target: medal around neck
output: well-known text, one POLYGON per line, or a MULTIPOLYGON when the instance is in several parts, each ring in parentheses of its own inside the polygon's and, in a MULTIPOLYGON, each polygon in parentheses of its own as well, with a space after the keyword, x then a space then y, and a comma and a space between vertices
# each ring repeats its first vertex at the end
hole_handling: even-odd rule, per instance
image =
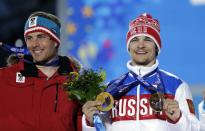
POLYGON ((114 99, 112 95, 110 93, 106 92, 104 92, 100 93, 98 96, 97 94, 96 101, 99 101, 103 104, 101 106, 97 106, 98 110, 106 112, 107 111, 111 110, 112 106, 113 108, 114 103, 114 99))
POLYGON ((159 112, 163 110, 163 103, 164 105, 163 100, 165 99, 163 94, 158 92, 158 93, 151 94, 150 99, 149 97, 149 102, 151 107, 154 111, 159 112))

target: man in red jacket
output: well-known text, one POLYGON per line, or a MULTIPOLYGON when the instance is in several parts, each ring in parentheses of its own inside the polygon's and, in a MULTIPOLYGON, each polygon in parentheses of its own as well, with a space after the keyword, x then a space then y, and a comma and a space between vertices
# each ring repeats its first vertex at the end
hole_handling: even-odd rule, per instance
POLYGON ((54 15, 44 12, 34 12, 29 17, 25 25, 25 29, 24 35, 27 46, 32 56, 26 56, 17 63, 9 67, 0 69, 0 130, 7 131, 72 131, 81 130, 81 112, 78 104, 68 99, 67 93, 63 90, 62 85, 66 80, 66 75, 70 72, 79 70, 74 62, 69 57, 63 57, 58 55, 58 48, 60 44, 60 29, 61 25, 59 19, 54 15))

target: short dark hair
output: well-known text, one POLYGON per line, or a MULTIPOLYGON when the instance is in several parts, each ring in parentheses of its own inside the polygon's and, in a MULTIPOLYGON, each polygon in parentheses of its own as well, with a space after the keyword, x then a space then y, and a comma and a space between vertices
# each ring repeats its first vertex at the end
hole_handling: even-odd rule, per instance
POLYGON ((50 13, 45 12, 41 11, 38 11, 31 13, 32 14, 28 17, 31 18, 31 17, 40 16, 46 18, 54 22, 55 23, 61 28, 61 23, 58 17, 50 13))

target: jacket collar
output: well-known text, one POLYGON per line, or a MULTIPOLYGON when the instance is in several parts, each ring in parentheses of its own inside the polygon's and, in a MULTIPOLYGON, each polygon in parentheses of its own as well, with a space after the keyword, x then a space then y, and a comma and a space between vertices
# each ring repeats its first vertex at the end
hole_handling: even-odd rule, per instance
MULTIPOLYGON (((23 63, 23 68, 20 72, 25 76, 36 77, 38 76, 38 69, 34 63, 30 62, 25 62, 28 61, 33 61, 33 58, 31 56, 27 56, 27 55, 24 57, 25 61, 23 63)), ((70 72, 74 70, 72 68, 71 65, 71 61, 67 58, 69 57, 63 56, 59 56, 59 66, 58 73, 61 75, 66 75, 70 72)))
POLYGON ((150 67, 141 66, 137 66, 136 64, 136 66, 132 66, 131 64, 131 60, 127 62, 127 67, 129 70, 142 77, 150 73, 156 69, 158 68, 159 62, 160 61, 156 60, 156 63, 150 67))

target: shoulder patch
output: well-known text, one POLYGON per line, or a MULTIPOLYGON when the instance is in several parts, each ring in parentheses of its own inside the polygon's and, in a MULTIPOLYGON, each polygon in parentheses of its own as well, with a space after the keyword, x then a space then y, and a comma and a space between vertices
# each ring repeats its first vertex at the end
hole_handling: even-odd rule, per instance
POLYGON ((187 101, 188 106, 191 113, 194 114, 195 114, 195 110, 194 105, 192 100, 188 99, 186 99, 187 101))

